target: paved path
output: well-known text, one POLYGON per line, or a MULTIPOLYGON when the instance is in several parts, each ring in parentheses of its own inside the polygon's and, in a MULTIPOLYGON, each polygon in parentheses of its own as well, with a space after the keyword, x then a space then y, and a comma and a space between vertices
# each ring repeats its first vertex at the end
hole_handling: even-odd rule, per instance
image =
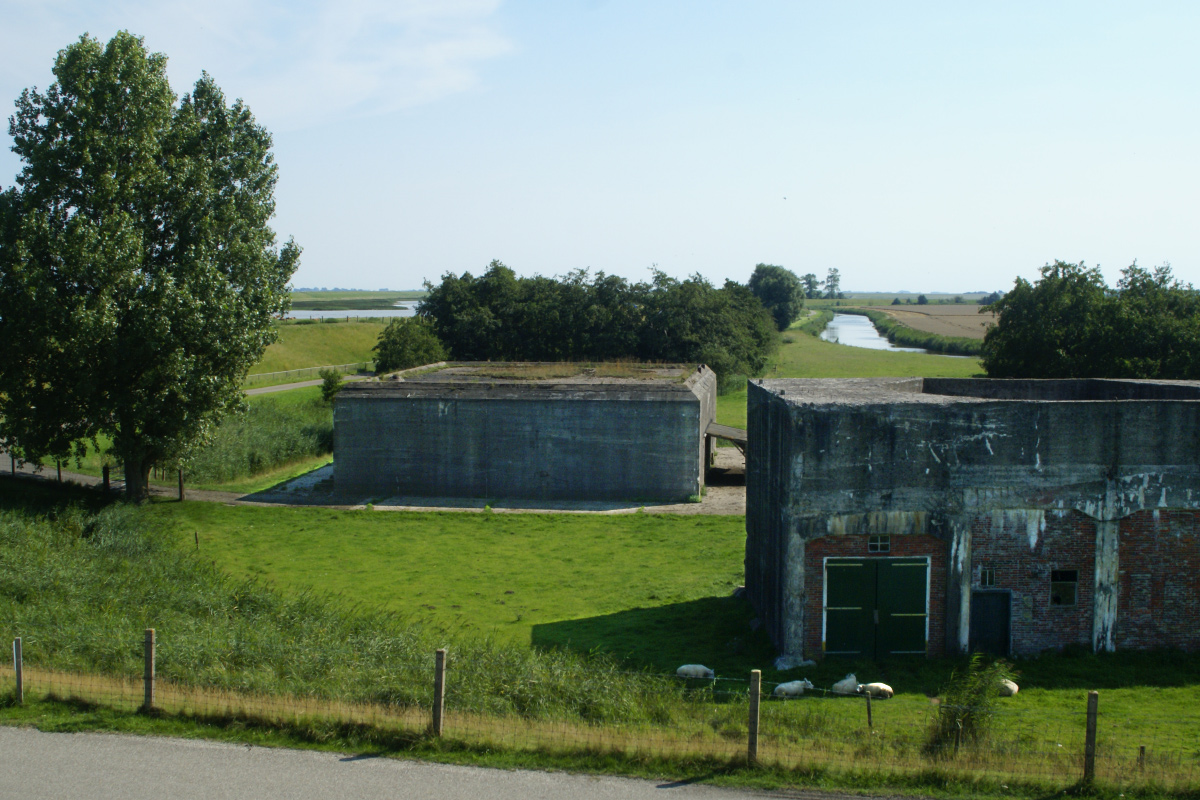
MULTIPOLYGON (((334 753, 253 747, 206 741, 89 733, 44 733, 33 729, 0 727, 0 798, 13 800, 119 798, 126 800, 254 798, 258 800, 325 798, 435 798, 442 800, 534 800, 570 797, 585 800, 641 800, 645 799, 716 800, 780 795, 747 790, 732 790, 682 782, 661 782, 520 770, 503 770, 436 764, 400 759, 348 756, 334 753)), ((789 795, 827 800, 834 796, 825 794, 789 795)))
MULTIPOLYGON (((256 395, 290 390, 295 389, 321 385, 324 381, 321 379, 313 380, 248 389, 244 391, 246 395, 256 395)), ((371 375, 348 375, 343 377, 343 383, 363 380, 374 376, 371 375)))

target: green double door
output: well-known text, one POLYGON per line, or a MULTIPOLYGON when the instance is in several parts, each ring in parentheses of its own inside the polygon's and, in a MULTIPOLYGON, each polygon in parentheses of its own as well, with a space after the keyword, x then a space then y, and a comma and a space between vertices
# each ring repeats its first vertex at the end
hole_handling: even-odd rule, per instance
POLYGON ((879 559, 828 559, 825 565, 825 654, 865 657, 876 659, 900 655, 922 655, 926 654, 927 584, 928 563, 926 559, 883 558, 879 559))

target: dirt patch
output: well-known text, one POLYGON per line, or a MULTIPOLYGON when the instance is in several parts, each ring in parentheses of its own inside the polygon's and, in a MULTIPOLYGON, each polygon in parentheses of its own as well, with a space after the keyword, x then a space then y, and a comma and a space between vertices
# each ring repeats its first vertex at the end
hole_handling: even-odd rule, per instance
POLYGON ((996 324, 996 315, 991 312, 980 312, 980 305, 938 305, 936 306, 923 306, 918 309, 910 308, 887 307, 873 308, 886 314, 901 323, 916 330, 951 337, 963 337, 982 340, 988 328, 996 324))

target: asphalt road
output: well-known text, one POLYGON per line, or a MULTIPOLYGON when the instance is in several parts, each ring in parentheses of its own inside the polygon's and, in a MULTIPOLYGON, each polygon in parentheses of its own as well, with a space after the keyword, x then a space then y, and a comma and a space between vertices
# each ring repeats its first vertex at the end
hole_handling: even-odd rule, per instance
MULTIPOLYGON (((446 765, 387 758, 347 756, 333 753, 253 747, 205 741, 90 733, 44 733, 33 729, 0 727, 0 798, 17 800, 119 798, 126 800, 172 798, 176 800, 237 798, 305 800, 312 798, 436 798, 440 800, 539 800, 543 798, 580 798, 584 800, 676 800, 729 800, 733 798, 773 796, 758 792, 730 790, 701 785, 530 771, 513 771, 446 765)), ((806 795, 821 800, 830 795, 806 795)))

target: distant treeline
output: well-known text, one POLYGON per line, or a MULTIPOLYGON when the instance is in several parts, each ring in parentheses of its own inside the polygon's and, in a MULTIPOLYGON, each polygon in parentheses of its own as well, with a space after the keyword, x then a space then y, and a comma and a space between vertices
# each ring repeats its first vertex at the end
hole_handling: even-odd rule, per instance
POLYGON ((562 277, 517 277, 513 270, 495 260, 481 276, 445 274, 440 284, 425 283, 428 294, 418 306, 418 315, 427 320, 454 360, 602 361, 626 359, 655 362, 707 363, 719 376, 722 386, 728 388, 744 377, 761 375, 779 340, 774 319, 748 287, 729 280, 719 289, 698 275, 681 281, 655 270, 651 282, 631 282, 619 277, 579 270, 562 277))

